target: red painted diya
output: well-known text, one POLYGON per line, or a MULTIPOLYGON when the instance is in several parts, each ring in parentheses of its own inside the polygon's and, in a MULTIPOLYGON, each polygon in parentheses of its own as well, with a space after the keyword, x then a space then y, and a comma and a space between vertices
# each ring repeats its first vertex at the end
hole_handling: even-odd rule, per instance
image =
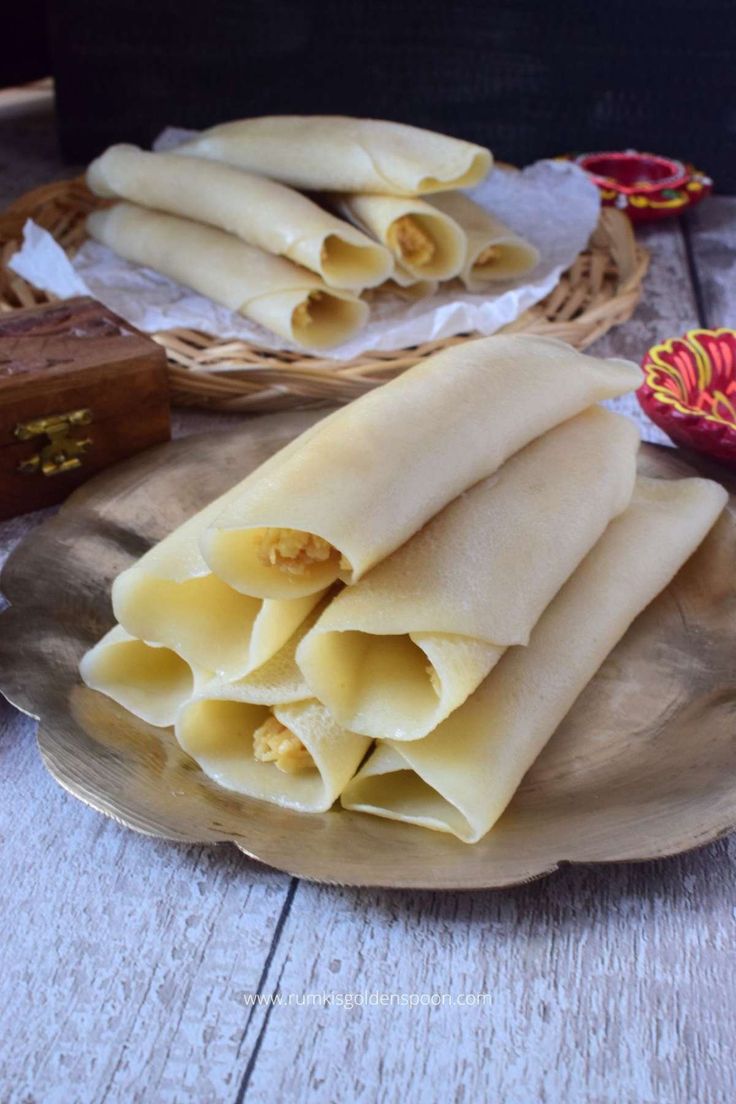
POLYGON ((679 214, 701 202, 712 190, 712 180, 691 165, 661 156, 630 150, 620 152, 589 153, 577 156, 573 160, 584 169, 599 188, 602 204, 623 210, 634 222, 655 220, 679 214))
POLYGON ((652 347, 642 361, 645 381, 636 392, 643 411, 676 443, 709 455, 736 469, 736 331, 729 329, 707 330, 695 329, 689 331, 682 337, 668 340, 652 347))

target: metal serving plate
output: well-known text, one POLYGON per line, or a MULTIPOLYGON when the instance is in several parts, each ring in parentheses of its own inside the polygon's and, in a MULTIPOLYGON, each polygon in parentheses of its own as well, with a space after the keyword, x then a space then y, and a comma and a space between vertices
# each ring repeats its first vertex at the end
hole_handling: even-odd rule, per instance
MULTIPOLYGON (((172 731, 150 727, 80 682, 77 667, 81 654, 112 624, 110 581, 157 540, 316 420, 315 413, 286 413, 245 422, 239 428, 162 445, 104 473, 76 492, 58 515, 35 530, 9 559, 0 584, 12 606, 0 616, 0 689, 19 708, 40 719, 38 742, 46 766, 62 786, 87 804, 138 831, 175 840, 210 842, 232 841, 247 854, 273 866, 310 879, 356 885, 471 889, 510 885, 550 873, 561 863, 642 860, 676 853, 713 840, 736 826, 736 524, 732 506, 671 586, 639 618, 578 701, 524 781, 502 820, 482 842, 471 847, 443 834, 339 809, 320 815, 302 815, 231 793, 213 784, 177 746, 172 731)), ((642 449, 642 471, 667 478, 694 473, 674 450, 642 449)))

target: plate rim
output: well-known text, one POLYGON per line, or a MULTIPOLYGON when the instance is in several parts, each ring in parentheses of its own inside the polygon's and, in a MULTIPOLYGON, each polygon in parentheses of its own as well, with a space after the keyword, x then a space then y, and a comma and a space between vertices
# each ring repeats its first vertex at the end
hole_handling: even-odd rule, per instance
MULTIPOLYGON (((96 799, 66 777, 43 738, 47 723, 43 702, 36 712, 32 704, 33 689, 20 693, 9 687, 4 670, 0 675, 0 692, 10 705, 38 722, 36 742, 44 766, 58 785, 86 806, 128 828, 147 836, 201 845, 230 842, 250 860, 292 876, 319 883, 364 888, 397 888, 411 890, 454 891, 503 889, 543 879, 568 866, 649 862, 672 857, 706 846, 736 831, 736 818, 724 815, 708 827, 698 839, 684 845, 678 838, 671 846, 657 848, 654 852, 590 858, 551 857, 545 861, 533 858, 519 862, 530 867, 528 872, 469 885, 467 881, 454 884, 446 878, 437 883, 400 875, 392 882, 361 878, 359 869, 354 880, 307 870, 302 862, 276 864, 249 847, 248 842, 234 838, 208 839, 194 834, 185 838, 134 823, 102 797, 96 799)), ((0 589, 8 599, 8 607, 0 611, 0 630, 22 613, 24 601, 15 584, 22 584, 22 566, 41 533, 45 536, 64 530, 89 501, 96 502, 101 489, 160 454, 189 453, 197 442, 223 441, 223 431, 210 431, 158 445, 99 474, 74 492, 54 515, 45 519, 21 540, 11 553, 0 573, 0 589)), ((692 458, 666 446, 644 446, 655 451, 663 450, 687 474, 697 474, 692 458)), ((256 420, 267 433, 271 424, 293 419, 295 412, 262 416, 256 420)), ((224 431, 225 435, 240 438, 251 431, 254 419, 248 419, 224 431)), ((267 808, 268 803, 240 796, 243 802, 267 808)), ((299 412, 312 420, 326 412, 299 412)), ((403 830, 425 831, 412 825, 400 825, 403 830)), ((322 816, 336 815, 334 809, 322 816)), ((730 481, 725 472, 721 481, 730 481)), ((641 839, 646 852, 646 837, 641 839)))

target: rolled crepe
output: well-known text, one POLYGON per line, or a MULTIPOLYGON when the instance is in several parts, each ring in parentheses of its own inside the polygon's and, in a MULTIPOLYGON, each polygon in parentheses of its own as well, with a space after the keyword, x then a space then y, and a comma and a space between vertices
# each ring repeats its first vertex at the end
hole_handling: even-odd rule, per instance
POLYGON ((329 809, 356 771, 370 744, 370 740, 341 729, 318 701, 304 701, 270 707, 237 699, 216 699, 203 697, 184 706, 177 717, 175 734, 183 749, 192 756, 206 774, 223 787, 262 800, 305 812, 323 812, 329 809))
POLYGON ((638 434, 633 422, 599 408, 592 408, 541 437, 512 458, 495 475, 479 483, 449 505, 406 544, 357 584, 338 595, 297 648, 297 661, 314 696, 325 703, 342 726, 367 736, 420 740, 467 699, 511 645, 526 643, 537 619, 610 522, 629 503, 634 485, 638 434))
POLYGON ((176 149, 178 153, 226 162, 307 190, 357 192, 409 196, 471 186, 484 178, 492 167, 492 157, 489 150, 462 140, 396 122, 335 116, 269 116, 235 121, 216 126, 176 149))
POLYGON ((381 744, 343 794, 343 806, 453 834, 467 843, 477 842, 491 829, 511 799, 523 777, 589 681, 639 613, 663 590, 705 537, 728 500, 725 490, 708 480, 663 481, 640 478, 631 506, 610 527, 543 615, 533 631, 528 647, 512 648, 469 700, 421 742, 398 744, 389 740, 381 744))
POLYGON ((219 163, 167 153, 149 153, 129 144, 112 146, 87 169, 87 181, 92 191, 101 196, 121 198, 147 207, 216 227, 268 253, 280 254, 320 275, 328 286, 357 289, 376 286, 389 277, 393 261, 388 251, 347 223, 340 220, 294 190, 273 181, 219 163))
POLYGON ((431 198, 428 202, 439 211, 453 219, 465 234, 466 242, 465 258, 459 274, 462 281, 470 291, 481 291, 489 282, 513 279, 530 271, 538 264, 540 257, 538 250, 519 236, 484 208, 462 193, 448 192, 431 198))
POLYGON ((118 624, 82 657, 79 674, 89 687, 105 694, 148 723, 164 727, 174 724, 178 710, 195 696, 220 697, 266 704, 287 703, 308 698, 311 694, 296 663, 295 654, 297 645, 316 620, 322 607, 318 606, 312 611, 284 645, 268 660, 247 676, 231 681, 191 665, 171 649, 135 638, 118 624))
POLYGON ((145 642, 132 636, 119 625, 109 631, 83 658, 80 664, 81 677, 87 686, 103 693, 149 724, 165 727, 172 724, 180 707, 193 696, 196 688, 207 683, 208 673, 194 667, 169 648, 145 642))
POLYGON ((321 591, 289 600, 258 599, 237 592, 211 573, 202 557, 199 547, 199 537, 233 496, 239 495, 240 483, 189 519, 147 552, 141 559, 115 579, 112 590, 113 606, 117 620, 134 637, 170 648, 194 667, 229 680, 241 678, 258 668, 276 654, 302 624, 321 598, 321 591))
POLYGON ((496 336, 447 348, 327 418, 269 462, 267 479, 261 469, 247 479, 203 536, 202 549, 212 570, 236 589, 248 594, 274 598, 305 595, 326 587, 338 577, 351 584, 417 532, 425 522, 465 489, 494 472, 510 455, 547 430, 596 401, 625 393, 640 383, 640 369, 628 362, 590 359, 557 341, 532 337, 496 336))
POLYGON ((415 279, 450 279, 460 272, 467 251, 464 233, 455 221, 423 199, 363 194, 333 196, 335 208, 339 213, 370 233, 389 249, 398 264, 415 279))
POLYGON ((312 696, 296 661, 296 648, 306 634, 313 626, 329 601, 327 596, 307 617, 281 648, 266 662, 243 677, 233 680, 216 675, 197 680, 192 697, 213 700, 229 700, 269 706, 284 704, 305 700, 312 696))
POLYGON ((344 290, 327 287, 316 275, 281 257, 273 256, 218 229, 123 202, 111 208, 93 212, 87 219, 87 228, 91 236, 131 262, 149 267, 270 329, 280 336, 309 348, 320 348, 338 344, 355 334, 366 321, 368 307, 344 290))

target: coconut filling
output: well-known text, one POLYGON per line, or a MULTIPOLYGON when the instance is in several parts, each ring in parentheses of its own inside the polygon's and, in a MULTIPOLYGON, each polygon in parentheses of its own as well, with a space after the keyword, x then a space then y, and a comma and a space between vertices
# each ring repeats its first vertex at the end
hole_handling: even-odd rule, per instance
POLYGON ((294 308, 291 315, 291 328, 294 339, 309 347, 320 347, 338 343, 350 337, 365 319, 366 307, 360 300, 318 289, 310 291, 294 308))
POLYGON ((477 278, 497 276, 499 278, 506 277, 525 272, 533 268, 536 262, 535 253, 532 249, 512 242, 502 242, 486 246, 478 255, 471 266, 471 274, 477 278))
POLYGON ((496 245, 489 245, 482 250, 475 259, 473 266, 475 268, 491 264, 498 260, 503 254, 502 246, 496 245))
POLYGON ((292 323, 295 328, 306 328, 312 326, 314 322, 315 307, 325 301, 324 293, 320 291, 313 291, 308 294, 307 298, 294 309, 292 316, 292 323))
MULTIPOLYGON (((329 808, 337 795, 329 791, 330 780, 323 778, 319 754, 320 733, 315 731, 316 744, 312 745, 309 730, 325 726, 319 717, 316 726, 311 723, 315 708, 321 709, 316 702, 303 701, 280 707, 270 707, 241 700, 225 698, 195 698, 178 712, 175 724, 175 736, 182 750, 190 755, 208 777, 222 787, 250 797, 304 810, 329 808)), ((331 750, 339 761, 341 748, 331 745, 331 750)), ((353 774, 358 764, 348 763, 353 774)), ((331 729, 327 738, 332 740, 335 732, 331 729)), ((359 750, 364 753, 365 747, 361 744, 359 750)))
POLYGON ((296 774, 316 769, 312 756, 300 739, 272 714, 253 732, 253 755, 256 760, 263 763, 273 763, 277 769, 288 774, 296 774))
MULTIPOLYGON (((308 531, 282 526, 259 526, 245 529, 215 529, 206 534, 203 543, 204 554, 213 571, 243 595, 256 595, 263 599, 292 600, 298 598, 312 598, 312 606, 318 601, 319 593, 333 584, 343 570, 349 574, 351 567, 336 548, 326 539, 308 531)), ((310 611, 310 607, 304 610, 301 619, 310 611)))
POLYGON ((434 259, 437 247, 435 241, 414 216, 404 215, 394 221, 390 226, 387 232, 387 243, 394 253, 400 256, 404 262, 414 267, 421 267, 428 264, 434 259))
POLYGON ((340 570, 350 570, 349 562, 329 542, 315 534, 300 530, 285 528, 264 528, 258 538, 257 551, 260 562, 266 566, 274 567, 290 576, 303 577, 316 565, 325 565, 329 562, 336 564, 340 570))

